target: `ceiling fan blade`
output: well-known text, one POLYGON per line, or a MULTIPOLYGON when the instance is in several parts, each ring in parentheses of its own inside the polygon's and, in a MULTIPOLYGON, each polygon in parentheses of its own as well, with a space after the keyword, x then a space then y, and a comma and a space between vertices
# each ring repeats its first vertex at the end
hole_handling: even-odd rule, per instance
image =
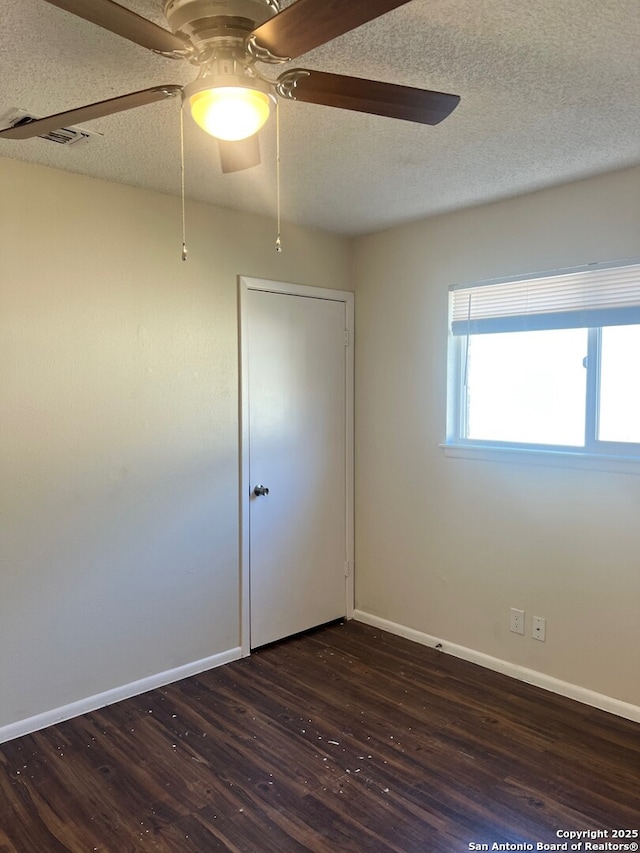
POLYGON ((251 39, 257 49, 265 49, 276 57, 293 59, 410 1, 405 0, 327 0, 298 0, 254 30, 251 39))
POLYGON ((186 55, 192 52, 191 46, 186 39, 167 30, 140 16, 112 0, 45 0, 53 5, 78 16, 153 51, 186 55))
POLYGON ((260 151, 258 133, 245 139, 236 141, 218 140, 218 145, 222 171, 224 173, 229 173, 244 170, 260 164, 260 151))
POLYGON ((113 114, 122 111, 163 100, 169 97, 173 97, 182 91, 182 87, 177 85, 168 85, 151 88, 95 103, 14 126, 0 131, 0 139, 14 139, 21 140, 42 135, 78 123, 82 123, 113 114))
POLYGON ((420 123, 434 125, 446 118, 459 103, 460 97, 456 95, 323 72, 294 69, 284 73, 278 78, 276 89, 281 96, 304 102, 325 105, 420 123))

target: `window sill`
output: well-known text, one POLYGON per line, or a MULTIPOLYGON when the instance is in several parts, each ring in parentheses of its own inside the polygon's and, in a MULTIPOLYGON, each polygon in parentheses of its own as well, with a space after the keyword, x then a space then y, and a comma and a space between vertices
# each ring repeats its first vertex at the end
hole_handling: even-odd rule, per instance
POLYGON ((485 446, 480 444, 451 444, 445 443, 439 445, 447 457, 480 461, 537 465, 640 475, 640 458, 633 457, 531 448, 485 446))

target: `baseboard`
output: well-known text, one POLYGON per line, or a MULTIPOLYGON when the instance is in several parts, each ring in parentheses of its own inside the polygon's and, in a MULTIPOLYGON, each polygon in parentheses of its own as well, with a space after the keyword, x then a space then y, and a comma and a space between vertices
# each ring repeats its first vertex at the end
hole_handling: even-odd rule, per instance
POLYGON ((237 647, 215 655, 192 662, 121 686, 37 715, 0 727, 0 744, 50 726, 163 686, 237 660, 242 657, 241 647, 237 647))
POLYGON ((438 647, 440 651, 506 675, 565 697, 573 699, 582 703, 636 722, 640 722, 640 707, 547 675, 466 647, 445 641, 433 636, 356 609, 352 617, 356 620, 429 647, 438 647))

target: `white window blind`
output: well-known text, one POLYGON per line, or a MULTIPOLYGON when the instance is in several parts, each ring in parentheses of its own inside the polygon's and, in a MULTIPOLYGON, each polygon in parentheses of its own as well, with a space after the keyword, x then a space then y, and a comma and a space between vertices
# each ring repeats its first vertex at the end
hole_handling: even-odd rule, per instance
POLYGON ((451 328, 454 335, 570 328, 583 328, 616 325, 640 324, 640 263, 634 261, 613 265, 550 275, 466 286, 451 287, 451 328))

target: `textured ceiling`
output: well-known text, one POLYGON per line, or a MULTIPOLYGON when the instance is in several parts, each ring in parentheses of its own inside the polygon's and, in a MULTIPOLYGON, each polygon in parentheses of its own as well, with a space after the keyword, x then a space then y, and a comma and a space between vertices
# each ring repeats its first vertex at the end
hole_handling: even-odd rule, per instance
MULTIPOLYGON (((408 220, 502 198, 640 163, 640 5, 637 0, 618 0, 614 2, 532 0, 416 0, 296 60, 294 65, 460 94, 460 107, 442 124, 432 127, 301 103, 281 102, 282 218, 344 234, 365 233, 408 220)), ((196 75, 189 63, 166 59, 39 0, 0 0, 0 116, 18 107, 42 116, 154 85, 187 82, 196 75)), ((95 121, 86 127, 104 134, 86 143, 63 147, 37 139, 23 142, 0 140, 0 155, 178 195, 180 188, 179 105, 175 99, 95 121)), ((232 208, 275 216, 275 122, 272 118, 261 134, 262 165, 245 172, 221 175, 215 142, 186 118, 186 185, 188 197, 232 208)), ((129 0, 122 4, 164 26, 160 0, 129 0)))

